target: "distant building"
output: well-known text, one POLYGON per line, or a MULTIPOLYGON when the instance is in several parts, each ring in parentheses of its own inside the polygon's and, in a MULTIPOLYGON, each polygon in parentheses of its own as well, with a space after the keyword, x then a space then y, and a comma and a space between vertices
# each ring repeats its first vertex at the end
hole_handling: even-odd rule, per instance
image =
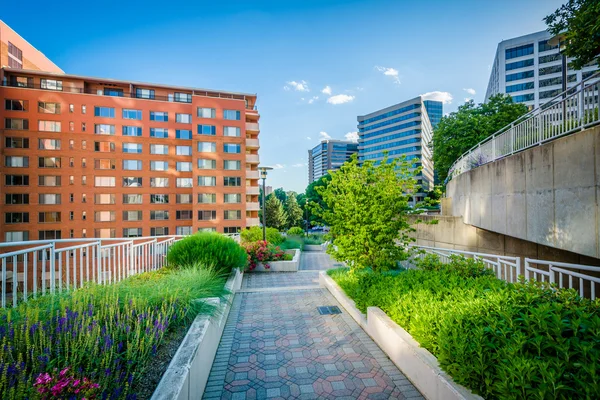
MULTIPOLYGON (((530 34, 502 41, 498 45, 491 73, 485 98, 486 103, 493 96, 500 93, 510 94, 515 102, 524 104, 532 108, 536 108, 562 92, 562 57, 559 52, 558 46, 552 46, 547 42, 553 37, 547 30, 530 34)), ((596 62, 590 62, 580 71, 567 69, 567 87, 571 87, 592 75, 598 70, 596 62)))
POLYGON ((309 183, 317 180, 331 171, 339 169, 343 163, 350 159, 351 155, 358 152, 358 144, 353 142, 329 139, 323 141, 312 149, 308 151, 309 183))
POLYGON ((273 194, 273 187, 271 186, 266 186, 265 189, 265 195, 267 196, 271 194, 272 192, 273 194))
POLYGON ((421 201, 426 191, 431 190, 434 182, 434 174, 431 149, 427 146, 432 138, 433 129, 439 122, 443 114, 443 106, 442 102, 426 100, 419 96, 413 99, 358 117, 358 128, 359 140, 358 153, 359 161, 371 160, 380 163, 386 151, 389 158, 397 158, 403 156, 410 160, 417 159, 415 167, 422 166, 422 172, 416 177, 423 190, 415 195, 414 201, 421 201))

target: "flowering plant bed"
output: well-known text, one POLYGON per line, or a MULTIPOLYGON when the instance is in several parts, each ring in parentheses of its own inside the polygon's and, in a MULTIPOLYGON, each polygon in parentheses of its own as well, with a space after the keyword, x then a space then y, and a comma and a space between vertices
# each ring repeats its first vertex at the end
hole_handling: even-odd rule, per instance
POLYGON ((292 249, 290 250, 286 250, 284 256, 283 260, 277 261, 272 261, 268 263, 268 269, 263 263, 259 263, 253 272, 293 272, 298 271, 300 254, 300 249, 292 249))
POLYGON ((271 244, 265 241, 260 240, 255 242, 245 243, 244 246, 248 255, 248 270, 252 271, 258 268, 266 270, 270 270, 272 262, 281 261, 288 259, 289 261, 289 253, 287 253, 279 247, 271 244))

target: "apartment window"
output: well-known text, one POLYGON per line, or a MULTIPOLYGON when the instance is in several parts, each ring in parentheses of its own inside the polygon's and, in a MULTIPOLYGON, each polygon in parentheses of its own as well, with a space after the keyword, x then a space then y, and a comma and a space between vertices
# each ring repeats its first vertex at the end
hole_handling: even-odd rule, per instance
POLYGON ((515 96, 512 96, 514 102, 517 103, 529 101, 533 101, 534 99, 534 93, 531 93, 527 94, 515 96))
POLYGON ((142 170, 142 161, 140 160, 123 160, 122 167, 123 170, 142 170))
POLYGON ((74 112, 74 104, 69 104, 69 112, 72 113, 74 112))
POLYGON ((203 152, 212 153, 216 152, 216 143, 214 142, 198 142, 198 152, 203 152))
POLYGON ((166 194, 151 194, 150 197, 150 203, 153 204, 165 204, 169 203, 169 196, 166 194))
POLYGON ((141 210, 135 210, 133 211, 123 211, 123 221, 141 221, 142 219, 143 214, 141 210))
POLYGON ((82 194, 82 203, 87 203, 87 196, 84 192, 84 194, 82 194))
POLYGON ((545 99, 549 98, 554 97, 561 93, 561 89, 557 89, 553 90, 545 91, 540 91, 539 95, 539 99, 545 99))
POLYGON ((509 82, 522 79, 531 78, 534 76, 534 72, 535 71, 531 70, 530 71, 526 71, 512 74, 506 75, 506 81, 509 82))
POLYGON ((561 60, 561 56, 562 57, 560 53, 555 53, 557 54, 552 54, 541 56, 539 58, 539 64, 541 64, 556 61, 561 60))
POLYGON ((142 177, 123 177, 123 187, 142 187, 142 177))
POLYGON ((142 153, 142 144, 134 143, 123 143, 122 148, 123 153, 140 154, 142 153))
POLYGON ((142 194, 123 194, 123 204, 142 204, 142 194))
POLYGON ((86 123, 84 122, 82 122, 81 127, 82 132, 85 132, 86 130, 86 123))
POLYGON ((21 156, 5 156, 4 159, 4 167, 21 168, 25 168, 29 167, 29 157, 21 156))
POLYGON ((176 146, 176 155, 192 156, 192 147, 190 146, 176 146))
POLYGON ((192 210, 178 210, 180 211, 176 211, 176 219, 179 220, 190 220, 193 218, 192 215, 192 210))
POLYGON ((241 178, 239 177, 224 177, 224 186, 233 186, 237 187, 241 186, 241 178))
POLYGON ((241 203, 242 195, 240 194, 224 194, 224 203, 241 203))
POLYGON ((105 87, 103 90, 103 92, 104 96, 121 97, 125 96, 124 95, 123 89, 105 87))
POLYGON ((95 179, 95 187, 115 187, 116 185, 116 178, 114 177, 100 176, 96 176, 95 179))
POLYGON ((216 228, 214 227, 201 227, 203 228, 198 228, 198 232, 216 232, 216 228))
POLYGON ((27 212, 7 212, 9 213, 5 213, 5 223, 8 224, 25 223, 29 223, 29 213, 27 212))
POLYGON ((61 168, 61 158, 59 157, 38 157, 38 167, 41 168, 61 168))
POLYGON ((191 114, 184 114, 176 113, 176 122, 181 123, 190 123, 192 122, 192 118, 191 114))
POLYGON ((176 235, 182 235, 180 236, 191 235, 192 233, 192 227, 190 226, 177 226, 176 229, 176 235))
POLYGON ((71 139, 69 141, 69 149, 72 150, 74 149, 74 141, 75 140, 71 139))
POLYGON ((87 164, 86 163, 86 158, 82 158, 82 168, 85 168, 87 164))
POLYGON ((513 70, 515 69, 522 68, 535 65, 534 64, 534 59, 526 59, 528 60, 524 60, 506 64, 505 69, 507 71, 513 70))
POLYGON ((81 108, 81 110, 82 114, 86 114, 87 110, 87 109, 86 105, 82 105, 81 108))
POLYGON ((192 170, 192 163, 190 162, 178 162, 177 161, 176 166, 177 171, 184 172, 191 172, 192 170))
POLYGON ((151 154, 168 155, 169 151, 169 147, 168 145, 156 144, 151 144, 150 147, 150 152, 151 154))
POLYGON ((29 176, 27 175, 5 175, 5 185, 8 186, 29 186, 29 176))
POLYGON ((141 110, 131 109, 123 109, 122 112, 122 117, 123 119, 136 120, 142 120, 142 112, 141 110))
POLYGON ((29 128, 29 123, 28 119, 10 118, 6 118, 5 121, 5 129, 22 130, 28 130, 29 128))
POLYGON ((96 142, 98 141, 94 142, 94 151, 97 152, 114 152, 115 150, 115 144, 112 142, 96 142))
POLYGON ((61 195, 59 194, 39 194, 38 197, 38 202, 39 204, 48 205, 56 205, 61 204, 61 195))
POLYGON ((87 236, 87 231, 86 229, 82 229, 82 238, 86 238, 87 236))
POLYGON ((150 211, 150 220, 168 220, 169 218, 169 212, 167 211, 157 210, 154 210, 150 211))
POLYGON ((203 221, 211 220, 215 220, 216 218, 216 210, 199 210, 198 213, 198 220, 203 221))
POLYGON ((29 204, 29 194, 20 194, 9 193, 5 194, 5 204, 8 205, 22 205, 29 204))
POLYGON ((28 101, 26 100, 17 100, 5 99, 5 110, 16 111, 27 111, 28 109, 28 101))
POLYGON ((94 161, 94 165, 95 169, 106 170, 114 170, 116 167, 116 160, 114 159, 95 159, 94 161))
POLYGON ((212 176, 198 176, 198 186, 216 186, 216 177, 212 176))
POLYGON ((142 228, 124 228, 123 231, 123 237, 129 238, 142 237, 142 228))
POLYGON ((212 125, 198 125, 198 134, 203 135, 208 135, 215 136, 216 134, 216 126, 212 125))
POLYGON ((224 146, 224 152, 227 153, 232 153, 237 154, 241 153, 241 145, 239 144, 226 143, 222 146, 224 146))
POLYGON ((14 231, 10 232, 5 232, 5 242, 15 242, 28 241, 29 239, 29 232, 27 231, 14 231))
POLYGON ((41 223, 52 223, 61 222, 61 213, 59 212, 54 212, 51 211, 47 212, 39 212, 38 215, 38 222, 41 223))
POLYGON ((191 94, 175 92, 174 95, 174 101, 176 102, 191 103, 192 101, 192 96, 191 94))
POLYGON ((198 194, 198 203, 201 204, 212 204, 216 203, 216 194, 214 193, 200 193, 202 194, 198 194))
POLYGON ((524 83, 507 86, 506 87, 506 93, 512 93, 518 91, 526 90, 535 88, 534 87, 534 82, 528 82, 524 83))
POLYGON ((29 139, 27 138, 13 137, 5 137, 5 147, 8 148, 22 148, 26 149, 29 148, 29 139))
POLYGON ((74 213, 75 212, 71 211, 69 213, 69 220, 72 221, 74 220, 74 213))
POLYGON ((551 50, 559 48, 558 47, 558 45, 554 45, 554 46, 549 45, 548 40, 538 41, 538 52, 542 52, 551 50))
POLYGON ((168 138, 168 129, 164 128, 150 128, 150 137, 161 138, 168 138))
POLYGON ((151 177, 150 180, 150 185, 151 187, 155 187, 164 188, 169 187, 169 178, 157 177, 151 177))
POLYGON ((74 157, 70 157, 69 160, 69 167, 74 167, 74 157))
POLYGON ((122 129, 122 136, 142 136, 142 127, 130 126, 123 126, 122 129))
POLYGON ((197 110, 197 116, 201 118, 216 118, 216 109, 212 108, 205 108, 199 107, 197 110))
POLYGON ((69 177, 69 185, 74 185, 74 177, 75 176, 71 175, 69 177))
POLYGON ((136 88, 135 95, 136 93, 136 98, 147 99, 154 99, 155 97, 155 90, 152 89, 136 88))
POLYGON ((62 81, 58 80, 48 79, 44 79, 44 78, 40 80, 40 85, 42 89, 53 90, 57 90, 61 91, 63 90, 63 86, 62 81))
POLYGON ((528 55, 533 54, 534 50, 534 45, 532 44, 528 44, 526 45, 520 46, 508 49, 505 50, 505 58, 506 60, 514 58, 528 55))
POLYGON ((85 176, 82 176, 82 185, 86 185, 87 183, 87 176, 83 175, 85 176))
POLYGON ((182 187, 189 188, 193 187, 193 178, 176 178, 176 186, 178 187, 182 187))
POLYGON ((116 230, 112 228, 103 228, 99 229, 95 229, 95 237, 98 238, 115 238, 116 236, 116 230))
POLYGON ((87 146, 87 144, 86 140, 82 140, 81 147, 84 150, 86 150, 87 146))
POLYGON ((38 139, 38 148, 41 150, 60 150, 61 148, 61 140, 59 139, 38 139))
POLYGON ((168 162, 166 161, 151 161, 150 164, 150 169, 153 171, 168 171, 168 162))
POLYGON ((84 211, 82 213, 82 220, 84 220, 84 222, 87 218, 87 213, 88 212, 84 211))
POLYGON ((224 160, 224 170, 240 170, 241 168, 241 161, 237 160, 224 160))
POLYGON ((224 220, 240 220, 241 218, 241 210, 225 210, 224 213, 224 220))
POLYGON ((10 42, 8 42, 8 66, 9 68, 18 69, 22 69, 23 65, 22 54, 22 50, 15 46, 10 42))
POLYGON ((94 116, 98 117, 113 118, 115 117, 115 108, 111 107, 105 107, 95 106, 94 111, 94 116))
POLYGON ((190 194, 177 194, 176 197, 176 203, 179 204, 191 204, 192 202, 192 195, 190 194))
POLYGON ((150 231, 150 235, 153 236, 160 236, 169 235, 169 231, 168 227, 152 227, 150 231))
POLYGON ((38 184, 39 186, 50 187, 57 187, 61 186, 61 176, 40 175, 39 177, 38 175, 38 184))
POLYGON ((73 203, 74 201, 74 194, 72 193, 70 193, 70 203, 73 203))
POLYGON ((555 65, 557 66, 552 66, 541 68, 539 70, 539 76, 547 75, 550 74, 554 73, 558 73, 562 72, 562 65, 555 65))
POLYGON ((105 124, 95 124, 94 126, 94 130, 95 134, 104 135, 115 135, 115 125, 105 124))
POLYGON ((206 159, 198 159, 197 162, 198 168, 201 169, 216 169, 216 160, 206 159))
POLYGON ((95 222, 114 222, 115 220, 115 212, 113 211, 96 211, 94 214, 94 218, 95 222))
POLYGON ((94 197, 95 204, 102 205, 108 205, 115 204, 116 202, 116 198, 115 194, 95 194, 94 197))
POLYGON ((241 231, 241 227, 224 227, 224 233, 227 234, 233 234, 238 233, 241 231))
POLYGON ((38 231, 38 239, 41 240, 54 240, 61 239, 62 237, 61 230, 41 230, 43 231, 38 231))
POLYGON ((190 130, 176 130, 176 138, 179 139, 192 139, 192 131, 190 130))

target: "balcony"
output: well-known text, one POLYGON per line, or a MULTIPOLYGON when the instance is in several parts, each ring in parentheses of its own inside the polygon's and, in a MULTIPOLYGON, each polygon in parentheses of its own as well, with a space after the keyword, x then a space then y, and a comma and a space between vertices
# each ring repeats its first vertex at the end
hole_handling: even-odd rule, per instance
POLYGON ((260 190, 258 186, 247 186, 246 189, 246 194, 253 195, 258 195, 260 194, 260 190))
POLYGON ((258 179, 260 178, 260 174, 259 171, 254 171, 246 170, 246 178, 249 179, 258 179))
POLYGON ((259 211, 260 209, 260 204, 257 202, 247 202, 246 205, 246 210, 249 211, 259 211))
POLYGON ((246 131, 250 131, 259 132, 259 124, 257 123, 246 122, 246 131))
POLYGON ((246 139, 246 147, 249 148, 254 148, 258 149, 260 147, 259 144, 259 140, 257 139, 246 139))
POLYGON ((259 155, 257 154, 246 154, 246 162, 252 164, 259 164, 259 155))
POLYGON ((260 224, 259 218, 246 218, 246 226, 249 227, 255 226, 259 226, 260 224))

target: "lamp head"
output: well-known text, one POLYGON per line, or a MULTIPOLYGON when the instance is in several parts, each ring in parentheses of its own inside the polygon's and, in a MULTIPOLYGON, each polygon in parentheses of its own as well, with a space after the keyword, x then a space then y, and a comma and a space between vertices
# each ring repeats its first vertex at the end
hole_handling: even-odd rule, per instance
POLYGON ((262 179, 266 179, 267 175, 267 171, 274 169, 271 167, 265 166, 263 167, 259 167, 258 169, 260 172, 260 176, 262 179))

